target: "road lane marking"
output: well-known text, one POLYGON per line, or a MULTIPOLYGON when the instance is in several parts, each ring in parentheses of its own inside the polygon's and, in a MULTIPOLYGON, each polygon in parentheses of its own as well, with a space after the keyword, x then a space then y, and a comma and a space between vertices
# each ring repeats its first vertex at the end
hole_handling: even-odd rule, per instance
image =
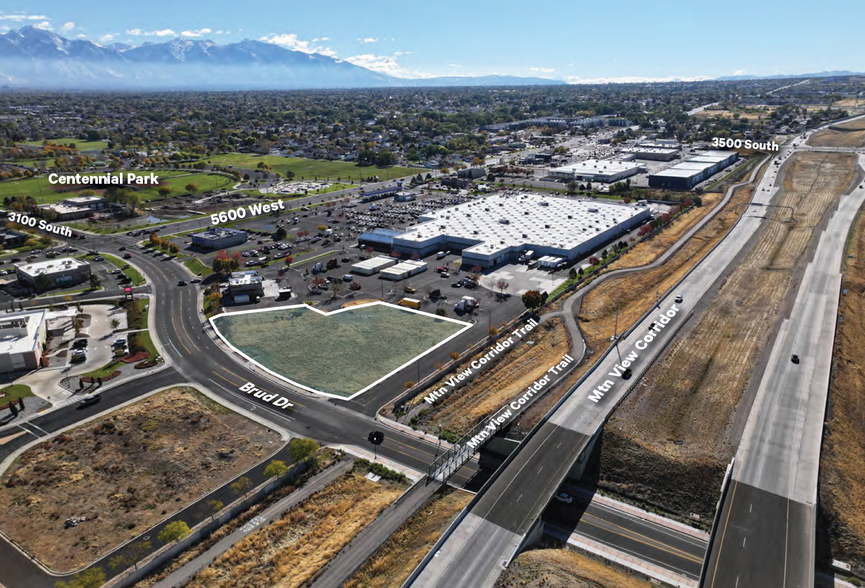
MULTIPOLYGON (((584 513, 584 517, 590 517, 623 530, 627 534, 634 535, 645 539, 651 544, 667 547, 672 550, 670 553, 677 552, 685 559, 692 559, 700 563, 704 560, 700 558, 698 559, 682 549, 677 548, 650 537, 624 527, 613 522, 596 516, 589 513, 584 513)), ((634 540, 640 541, 639 540, 634 537, 634 540)))
MULTIPOLYGON (((646 541, 634 537, 627 533, 621 533, 605 526, 596 524, 585 520, 585 524, 598 528, 606 532, 614 534, 630 540, 656 549, 670 554, 678 558, 693 562, 702 564, 703 560, 681 551, 671 546, 658 542, 652 540, 646 541)), ((580 533, 592 539, 598 540, 584 533, 580 533)), ((617 549, 623 549, 618 546, 613 546, 617 549)))
MULTIPOLYGON (((727 516, 724 523, 724 527, 719 546, 718 556, 716 560, 715 567, 713 574, 711 586, 714 587, 717 572, 722 552, 726 532, 731 514, 736 491, 739 483, 734 482, 733 492, 731 496, 730 503, 727 516)), ((711 557, 710 553, 706 557, 711 557)))

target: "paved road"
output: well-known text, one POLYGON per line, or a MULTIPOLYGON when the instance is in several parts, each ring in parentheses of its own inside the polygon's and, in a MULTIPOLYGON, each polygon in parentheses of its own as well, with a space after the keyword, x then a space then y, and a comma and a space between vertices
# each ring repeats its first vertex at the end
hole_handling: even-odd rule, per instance
MULTIPOLYGON (((841 285, 841 267, 846 238, 858 211, 865 201, 865 189, 857 188, 841 198, 839 207, 829 218, 828 226, 820 236, 816 253, 804 272, 789 318, 784 320, 776 338, 737 452, 732 483, 726 498, 707 570, 707 587, 759 586, 800 587, 813 585, 815 574, 816 509, 819 461, 841 285), (800 356, 798 365, 790 361, 793 354, 800 356)), ((859 165, 865 169, 865 156, 859 154, 859 165)))
MULTIPOLYGON (((544 509, 572 466, 588 447, 590 440, 603 425, 608 416, 654 359, 673 338, 677 329, 683 325, 692 309, 712 287, 721 273, 732 263, 764 222, 763 214, 754 215, 746 212, 723 241, 698 265, 675 291, 684 297, 684 303, 674 303, 672 294, 660 301, 658 307, 620 339, 619 351, 634 373, 633 380, 623 380, 619 374, 617 353, 606 354, 547 421, 525 440, 510 463, 498 473, 481 497, 450 536, 437 546, 438 555, 420 571, 413 586, 484 587, 494 584, 502 568, 515 554, 527 532, 544 509)), ((774 186, 777 170, 771 165, 756 189, 752 202, 769 205, 778 190, 774 186)), ((785 159, 793 148, 784 145, 777 159, 785 159)))

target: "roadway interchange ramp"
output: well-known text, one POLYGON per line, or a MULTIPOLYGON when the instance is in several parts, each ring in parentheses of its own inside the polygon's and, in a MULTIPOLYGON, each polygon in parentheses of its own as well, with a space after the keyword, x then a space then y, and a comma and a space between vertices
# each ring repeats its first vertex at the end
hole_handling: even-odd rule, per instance
MULTIPOLYGON (((748 210, 730 232, 690 274, 685 277, 676 290, 663 299, 618 341, 618 351, 608 350, 592 370, 570 390, 542 424, 534 430, 445 534, 405 585, 416 587, 479 588, 493 586, 500 573, 517 554, 536 521, 571 469, 586 450, 612 411, 688 318, 693 308, 743 249, 764 221, 765 209, 758 207, 770 204, 777 191, 774 187, 778 167, 772 165, 764 175, 754 195, 753 203, 759 206, 748 210), (624 367, 634 371, 630 381, 621 377, 624 367), (674 302, 675 293, 683 296, 683 303, 674 302)), ((787 157, 795 148, 785 145, 777 156, 779 160, 787 157)))
MULTIPOLYGON (((840 203, 822 234, 813 259, 805 270, 790 316, 784 320, 776 338, 738 449, 732 476, 713 541, 704 585, 709 587, 770 586, 782 588, 813 586, 815 575, 816 510, 820 451, 827 402, 841 284, 841 266, 847 235, 865 198, 865 190, 858 188, 840 198, 840 203), (791 362, 794 354, 799 356, 799 364, 791 362)), ((865 156, 859 154, 859 165, 865 169, 865 156)))

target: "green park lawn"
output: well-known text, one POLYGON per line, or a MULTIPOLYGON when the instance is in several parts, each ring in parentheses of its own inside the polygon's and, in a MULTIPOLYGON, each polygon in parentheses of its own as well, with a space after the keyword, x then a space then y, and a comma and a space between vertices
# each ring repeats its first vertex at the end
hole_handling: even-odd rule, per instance
POLYGON ((362 177, 368 177, 377 175, 382 179, 392 179, 416 174, 424 170, 417 168, 394 167, 386 168, 378 168, 374 166, 361 167, 351 162, 320 160, 264 155, 259 155, 239 153, 217 155, 203 161, 208 164, 214 164, 224 166, 232 166, 239 169, 255 169, 259 163, 263 162, 277 172, 284 175, 289 170, 294 171, 296 180, 314 180, 315 178, 333 180, 353 180, 358 181, 362 177))
POLYGON ((29 386, 21 384, 13 385, 0 389, 0 393, 2 393, 2 397, 0 397, 0 409, 7 408, 10 402, 19 400, 21 398, 34 396, 29 386))
MULTIPOLYGON (((215 189, 228 188, 235 183, 232 179, 222 175, 197 172, 171 170, 157 171, 156 172, 160 185, 156 186, 142 186, 139 192, 143 201, 157 200, 162 198, 157 191, 162 187, 170 187, 173 191, 169 197, 188 194, 184 186, 190 183, 196 184, 201 192, 215 189)), ((68 187, 60 185, 50 185, 47 174, 32 178, 0 182, 0 202, 5 197, 24 197, 30 196, 36 199, 39 204, 58 202, 66 198, 74 197, 79 190, 94 189, 98 195, 102 191, 102 186, 83 186, 78 190, 60 192, 59 190, 68 187)), ((137 175, 147 176, 151 172, 133 172, 137 175)), ((99 173, 89 173, 81 175, 97 176, 105 174, 99 173)), ((123 170, 124 178, 128 172, 123 170)))
MULTIPOLYGON (((92 151, 100 151, 107 148, 108 143, 104 141, 83 141, 70 137, 61 137, 63 138, 49 139, 47 141, 54 144, 67 145, 74 143, 79 152, 92 151)), ((33 146, 42 146, 45 142, 45 140, 26 141, 22 144, 33 146)))

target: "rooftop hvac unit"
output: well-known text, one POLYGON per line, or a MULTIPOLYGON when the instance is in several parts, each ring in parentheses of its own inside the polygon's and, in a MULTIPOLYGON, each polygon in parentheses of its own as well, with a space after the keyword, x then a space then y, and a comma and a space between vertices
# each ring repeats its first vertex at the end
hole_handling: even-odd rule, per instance
POLYGON ((546 201, 540 201, 539 204, 541 206, 549 206, 549 203, 546 201))
POLYGON ((570 220, 573 218, 572 215, 569 215, 566 217, 570 220))
POLYGON ((545 229, 550 229, 550 225, 549 224, 545 224, 545 229))
POLYGON ((522 234, 522 238, 527 239, 528 239, 528 235, 526 234, 522 234))

